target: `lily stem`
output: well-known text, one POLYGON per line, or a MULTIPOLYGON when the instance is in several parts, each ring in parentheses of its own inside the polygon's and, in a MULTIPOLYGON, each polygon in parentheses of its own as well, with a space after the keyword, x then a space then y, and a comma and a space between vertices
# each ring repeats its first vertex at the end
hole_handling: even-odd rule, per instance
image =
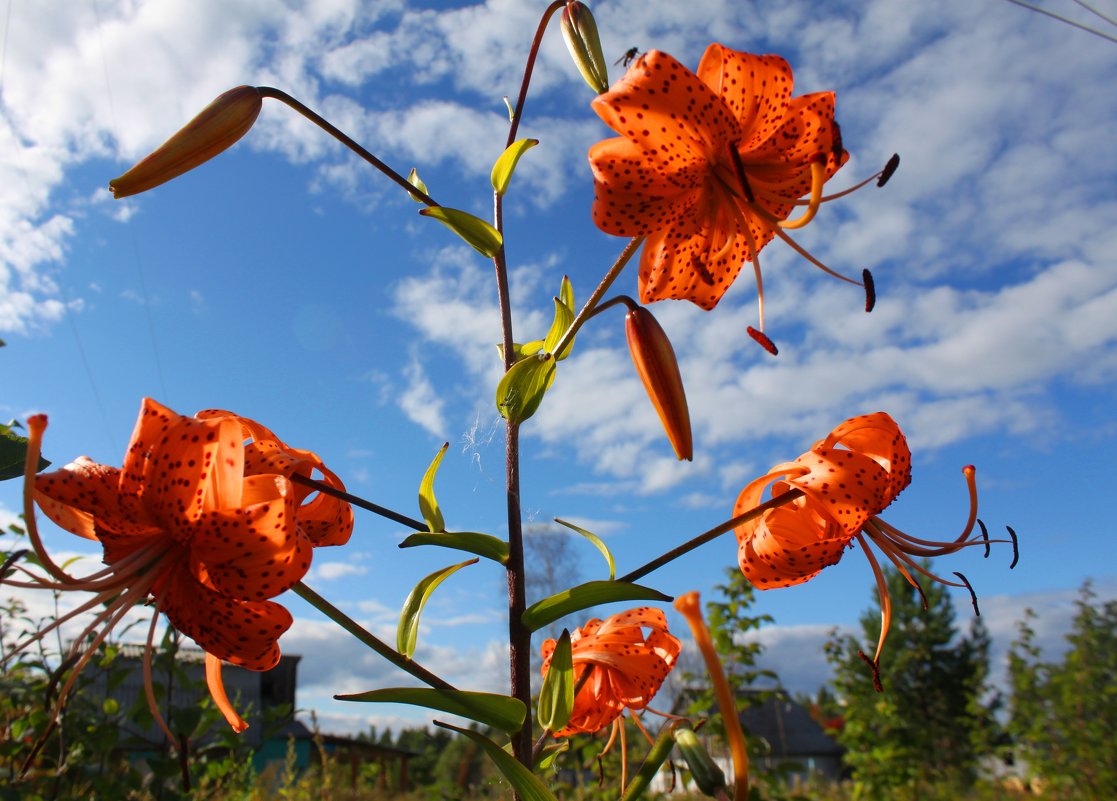
POLYGON ((276 99, 293 109, 328 133, 409 193, 414 199, 430 207, 436 207, 440 205, 428 195, 410 183, 390 167, 327 120, 287 93, 272 87, 261 86, 257 88, 261 96, 276 99))
POLYGON ((681 556, 713 540, 737 526, 754 519, 769 510, 790 502, 804 495, 800 489, 791 489, 745 512, 730 519, 665 553, 659 557, 632 571, 618 578, 617 581, 633 582, 681 556))
POLYGON ((452 685, 414 661, 406 657, 373 635, 304 583, 300 581, 292 587, 292 591, 316 608, 368 647, 397 667, 413 676, 429 686, 438 689, 455 689, 452 685))
POLYGON ((643 243, 645 236, 636 236, 628 243, 615 262, 586 302, 562 337, 553 349, 552 353, 562 353, 581 327, 595 312, 596 306, 631 258, 643 243))
POLYGON ((294 473, 290 478, 292 482, 316 489, 324 494, 332 496, 396 522, 417 531, 424 532, 428 530, 427 524, 391 510, 342 490, 337 489, 325 483, 294 473))

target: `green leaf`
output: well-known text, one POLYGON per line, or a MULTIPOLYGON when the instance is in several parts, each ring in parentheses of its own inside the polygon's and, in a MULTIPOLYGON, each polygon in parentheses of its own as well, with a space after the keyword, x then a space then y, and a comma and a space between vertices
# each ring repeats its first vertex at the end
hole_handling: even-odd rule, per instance
POLYGON ((512 175, 519 160, 526 151, 540 142, 535 139, 520 139, 510 144, 496 161, 491 172, 491 184, 498 195, 504 195, 508 188, 512 175))
MULTIPOLYGON (((544 348, 547 352, 552 353, 564 334, 570 326, 574 319, 574 313, 558 298, 554 298, 555 311, 553 321, 544 341, 544 348)), ((564 359, 570 352, 573 343, 569 342, 564 348, 562 354, 555 354, 557 360, 564 359)))
POLYGON ((575 312, 575 300, 572 285, 568 277, 564 275, 560 287, 560 291, 559 298, 567 307, 572 313, 575 312))
POLYGON ((439 466, 448 448, 448 442, 442 446, 425 473, 420 486, 418 499, 421 512, 430 532, 445 532, 445 526, 443 517, 434 494, 433 484, 439 466))
POLYGON ((498 410, 502 416, 511 421, 518 423, 530 418, 538 408, 546 392, 554 381, 555 371, 555 359, 549 354, 540 354, 519 360, 505 373, 498 384, 496 395, 496 402, 498 410))
MULTIPOLYGON (((419 176, 416 168, 412 168, 407 175, 407 182, 420 191, 429 196, 428 188, 419 176)), ((418 203, 424 203, 421 199, 414 196, 415 195, 410 195, 413 200, 418 203)))
POLYGON ((473 215, 463 211, 442 206, 425 208, 419 211, 421 215, 437 219, 456 233, 482 255, 490 258, 496 255, 502 245, 502 235, 487 222, 473 215))
POLYGON ((536 770, 545 770, 549 768, 557 757, 568 750, 570 746, 570 739, 563 739, 560 743, 548 745, 543 748, 535 764, 536 770))
POLYGON ((557 801, 540 779, 493 741, 477 732, 464 729, 435 720, 435 725, 454 731, 470 739, 481 746, 523 801, 557 801))
MULTIPOLYGON (((513 351, 514 361, 518 361, 527 356, 539 353, 543 348, 544 340, 535 340, 530 342, 522 344, 518 343, 513 343, 513 351)), ((498 343, 496 346, 502 363, 504 359, 503 350, 503 345, 498 343)))
POLYGON ((601 553, 604 557, 607 563, 609 571, 609 581, 615 580, 615 562, 610 550, 606 544, 597 536, 589 531, 561 519, 555 517, 556 522, 576 532, 584 537, 592 543, 601 553))
POLYGON ((503 565, 508 561, 508 546, 506 542, 491 535, 472 532, 457 532, 429 533, 419 532, 410 535, 399 544, 400 549, 425 545, 434 545, 467 552, 495 561, 503 565))
MULTIPOLYGON (((574 320, 575 316, 573 289, 568 277, 564 276, 560 286, 559 297, 555 298, 555 315, 550 329, 544 342, 544 350, 554 353, 554 349, 574 320)), ((573 338, 563 349, 561 353, 554 354, 557 360, 562 360, 568 357, 573 347, 573 338)))
MULTIPOLYGON (((6 480, 23 476, 27 452, 28 439, 13 432, 13 428, 21 427, 18 421, 13 420, 4 426, 0 426, 0 480, 6 480)), ((40 456, 37 467, 35 472, 40 472, 52 463, 40 456)))
POLYGON ((556 594, 541 600, 524 611, 521 622, 530 630, 535 631, 568 614, 600 604, 627 601, 647 601, 670 602, 673 598, 651 588, 626 582, 608 581, 591 581, 556 594))
POLYGON ((397 650, 409 659, 413 658, 416 647, 420 618, 426 602, 439 584, 459 569, 476 563, 479 559, 476 558, 435 571, 424 578, 413 588, 403 605, 397 630, 397 650))
POLYGON ((540 725, 547 731, 557 731, 566 726, 572 713, 574 701, 574 682, 571 644, 569 631, 564 629, 561 636, 555 645, 539 696, 537 716, 540 725))
POLYGON ((339 700, 359 702, 400 703, 432 709, 460 716, 506 732, 515 732, 521 728, 526 716, 526 709, 521 701, 512 697, 496 694, 432 688, 386 688, 360 693, 334 696, 339 700))

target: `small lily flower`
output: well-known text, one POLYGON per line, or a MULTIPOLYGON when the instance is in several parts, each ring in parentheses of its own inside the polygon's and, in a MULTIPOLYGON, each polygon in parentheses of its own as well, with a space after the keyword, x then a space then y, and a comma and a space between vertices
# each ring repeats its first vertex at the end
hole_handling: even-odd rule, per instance
MULTIPOLYGON (((247 727, 226 697, 220 673, 222 660, 256 671, 267 671, 279 662, 278 638, 293 622, 287 609, 270 600, 300 581, 309 568, 314 546, 345 543, 352 529, 352 513, 347 504, 320 495, 304 505, 307 490, 290 479, 320 469, 327 484, 344 489, 313 453, 287 447, 259 423, 227 413, 207 412, 202 419, 181 416, 150 399, 145 399, 122 468, 100 465, 82 456, 62 469, 37 476, 29 466, 25 474, 25 511, 31 543, 46 576, 19 567, 27 581, 3 580, 13 586, 94 593, 92 598, 32 637, 22 648, 84 612, 103 607, 73 643, 74 668, 59 694, 56 715, 80 673, 109 634, 134 607, 149 604, 155 608, 145 652, 145 692, 154 718, 172 742, 178 742, 159 713, 150 679, 151 650, 159 613, 206 651, 206 678, 213 699, 235 732, 247 727), (45 550, 34 521, 33 500, 60 528, 103 545, 105 568, 76 578, 53 562, 45 550)), ((45 415, 29 418, 29 465, 35 465, 46 422, 45 415)))
MULTIPOLYGON (((642 710, 650 702, 675 664, 681 648, 680 641, 669 633, 664 613, 657 608, 641 607, 614 615, 604 620, 592 619, 571 634, 572 658, 575 678, 578 682, 587 668, 592 668, 592 672, 575 696, 573 712, 566 727, 556 732, 554 737, 565 737, 578 733, 594 733, 615 722, 625 710, 642 710), (646 637, 642 629, 650 629, 646 637)), ((542 674, 546 676, 556 641, 548 638, 542 645, 542 674)))
POLYGON ((230 147, 252 127, 262 107, 262 96, 256 87, 240 86, 226 92, 219 96, 186 125, 158 148, 122 175, 110 182, 109 187, 116 199, 144 192, 170 180, 202 164, 230 147))
POLYGON ((814 265, 837 278, 866 288, 867 299, 872 299, 871 278, 865 273, 861 282, 834 272, 797 245, 785 231, 808 225, 821 205, 878 178, 881 185, 896 167, 895 163, 851 189, 826 197, 822 187, 848 159, 834 115, 835 94, 827 92, 792 97, 793 71, 780 56, 744 54, 714 43, 706 50, 695 75, 668 54, 653 50, 638 58, 611 90, 592 101, 593 110, 620 136, 597 143, 588 151, 595 182, 593 220, 605 232, 620 236, 646 236, 638 272, 642 303, 670 298, 690 300, 707 311, 715 307, 746 262, 752 262, 757 282, 760 327, 748 333, 773 354, 776 348, 764 334, 763 289, 759 260, 761 248, 778 236, 814 265), (803 212, 793 220, 788 218, 797 207, 803 212))
POLYGON ((692 435, 687 401, 677 361, 669 339, 656 319, 647 309, 633 305, 626 317, 626 337, 632 359, 642 383, 654 406, 679 461, 693 459, 692 435))
POLYGON ((882 412, 848 419, 793 462, 776 465, 768 473, 747 485, 736 500, 735 516, 758 505, 767 487, 773 496, 798 488, 804 495, 736 528, 740 570, 759 589, 783 588, 808 581, 826 567, 838 563, 846 547, 856 540, 866 555, 876 579, 882 607, 882 627, 874 658, 870 662, 879 689, 878 661, 891 622, 891 604, 881 568, 867 542, 874 543, 918 591, 922 591, 912 572, 949 586, 972 588, 961 574, 955 573, 961 582, 948 581, 922 568, 914 558, 948 555, 970 546, 988 544, 984 535, 972 537, 978 513, 974 466, 962 468, 969 492, 969 513, 961 534, 949 541, 925 540, 908 535, 877 517, 911 481, 911 458, 904 434, 888 414, 882 412))

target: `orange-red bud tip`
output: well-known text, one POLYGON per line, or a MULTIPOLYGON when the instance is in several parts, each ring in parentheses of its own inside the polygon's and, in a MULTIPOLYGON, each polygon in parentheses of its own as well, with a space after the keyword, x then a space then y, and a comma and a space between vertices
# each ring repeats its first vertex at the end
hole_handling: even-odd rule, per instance
POLYGON ((48 421, 48 415, 41 413, 30 415, 27 419, 27 426, 30 431, 43 431, 47 427, 48 421))
POLYGON ((652 314, 646 308, 636 307, 626 315, 626 335, 632 359, 643 385, 657 412, 678 459, 690 461, 693 457, 692 437, 688 406, 675 354, 667 336, 652 314))
POLYGON ((778 355, 778 349, 769 337, 762 332, 748 325, 747 332, 750 337, 759 344, 767 351, 774 356, 778 355))
POLYGON ((262 107, 262 97, 257 87, 241 86, 224 93, 218 97, 184 127, 124 174, 110 182, 109 187, 116 199, 140 193, 166 182, 202 164, 233 145, 252 127, 262 107))

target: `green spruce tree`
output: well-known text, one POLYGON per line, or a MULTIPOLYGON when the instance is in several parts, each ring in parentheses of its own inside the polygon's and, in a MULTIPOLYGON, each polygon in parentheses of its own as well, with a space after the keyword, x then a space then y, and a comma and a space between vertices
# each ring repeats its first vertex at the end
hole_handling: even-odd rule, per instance
POLYGON ((836 636, 827 645, 827 656, 835 671, 834 690, 842 706, 844 724, 837 738, 848 749, 845 759, 862 797, 928 798, 932 787, 968 788, 975 780, 979 758, 990 750, 994 732, 993 709, 995 702, 987 698, 989 635, 978 617, 963 637, 956 626, 954 605, 948 589, 934 582, 925 582, 926 603, 899 571, 891 567, 884 572, 893 610, 890 632, 879 663, 883 692, 875 690, 872 672, 859 653, 876 643, 882 623, 874 585, 872 608, 861 616, 862 637, 836 636))
POLYGON ((1009 673, 1012 690, 1010 731, 1031 774, 1043 781, 1052 797, 1071 800, 1117 798, 1117 757, 1114 750, 1117 739, 1117 599, 1099 603, 1089 582, 1081 590, 1071 631, 1066 638, 1071 646, 1060 661, 1044 662, 1029 621, 1035 618, 1030 609, 1020 625, 1020 635, 1009 653, 1009 673))

